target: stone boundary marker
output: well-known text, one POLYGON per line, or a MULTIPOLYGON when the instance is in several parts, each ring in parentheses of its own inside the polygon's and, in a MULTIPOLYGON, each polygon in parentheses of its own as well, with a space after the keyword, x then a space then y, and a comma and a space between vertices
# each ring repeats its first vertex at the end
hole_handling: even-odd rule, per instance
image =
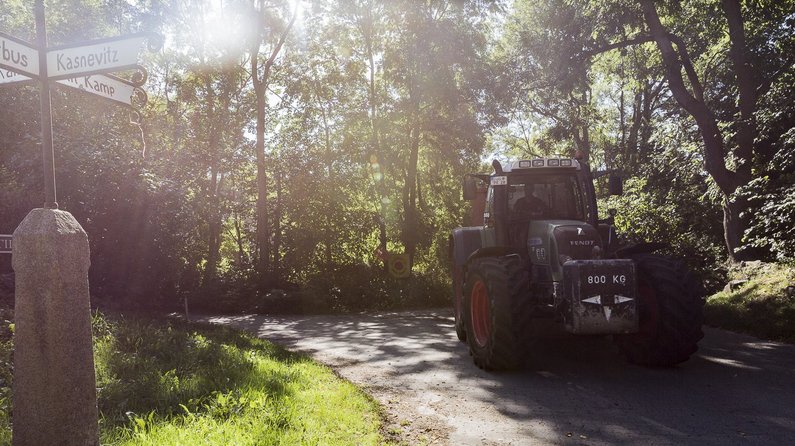
POLYGON ((33 209, 14 232, 12 261, 16 280, 15 303, 15 340, 13 398, 13 421, 12 432, 14 445, 98 445, 98 417, 92 341, 88 273, 90 263, 88 238, 84 230, 70 213, 53 209, 33 209))

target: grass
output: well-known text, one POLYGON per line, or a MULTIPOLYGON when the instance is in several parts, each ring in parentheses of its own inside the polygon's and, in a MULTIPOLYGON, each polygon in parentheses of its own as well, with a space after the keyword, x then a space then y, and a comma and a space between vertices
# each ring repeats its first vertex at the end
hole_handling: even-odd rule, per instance
MULTIPOLYGON (((352 384, 337 377, 329 368, 252 336, 221 327, 198 327, 176 322, 158 322, 120 318, 114 321, 95 314, 93 321, 101 439, 102 445, 358 445, 381 444, 379 406, 352 384)), ((6 382, 0 394, 0 443, 10 444, 10 400, 6 382)), ((0 349, 0 360, 5 358, 6 349, 0 349)), ((0 364, 4 370, 10 364, 0 364)))
POLYGON ((706 321, 710 325, 747 333, 763 338, 795 343, 795 265, 767 264, 756 262, 750 262, 745 265, 732 268, 729 272, 730 280, 748 280, 733 290, 725 290, 708 297, 705 308, 706 321))

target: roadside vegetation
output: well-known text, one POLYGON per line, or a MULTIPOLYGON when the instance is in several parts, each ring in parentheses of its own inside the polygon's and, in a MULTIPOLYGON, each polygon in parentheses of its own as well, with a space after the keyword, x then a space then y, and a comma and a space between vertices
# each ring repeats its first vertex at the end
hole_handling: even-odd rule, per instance
MULTIPOLYGON (((381 425, 378 405, 352 384, 338 377, 326 367, 253 336, 222 327, 199 327, 175 321, 152 321, 130 318, 108 318, 96 313, 93 320, 101 441, 102 445, 259 445, 348 444, 367 445, 384 444, 379 430, 381 425)), ((11 444, 11 329, 5 320, 0 347, 0 444, 11 444)))
MULTIPOLYGON (((55 46, 137 32, 156 32, 166 37, 162 50, 140 54, 147 73, 148 103, 131 123, 129 113, 94 96, 56 85, 52 92, 60 208, 70 211, 89 234, 92 260, 89 284, 100 308, 170 312, 183 308, 185 297, 195 311, 323 313, 439 306, 449 300, 448 236, 455 227, 469 224, 470 205, 461 199, 461 179, 466 173, 491 172, 490 161, 582 154, 594 170, 620 171, 626 181, 623 196, 608 198, 606 180, 596 185, 604 219, 608 207, 615 208, 617 229, 630 240, 665 243, 705 279, 709 293, 726 285, 726 260, 794 261, 795 191, 795 15, 795 0, 698 2, 518 0, 508 1, 327 0, 300 7, 301 1, 190 0, 174 3, 137 0, 65 1, 66 8, 48 8, 48 28, 55 46), (393 279, 384 264, 402 254, 412 278, 393 279), (676 58, 662 56, 668 37, 676 40, 676 58)), ((0 91, 0 125, 0 234, 10 234, 31 209, 41 205, 42 173, 29 148, 38 141, 39 90, 27 84, 6 83, 0 91)), ((35 35, 29 2, 12 0, 0 16, 0 32, 31 41, 35 35)), ((10 256, 0 256, 0 286, 11 269, 10 256)))
POLYGON ((729 283, 724 290, 708 297, 705 307, 706 320, 709 325, 750 334, 766 339, 777 340, 795 343, 795 265, 754 262, 748 262, 729 269, 729 283))

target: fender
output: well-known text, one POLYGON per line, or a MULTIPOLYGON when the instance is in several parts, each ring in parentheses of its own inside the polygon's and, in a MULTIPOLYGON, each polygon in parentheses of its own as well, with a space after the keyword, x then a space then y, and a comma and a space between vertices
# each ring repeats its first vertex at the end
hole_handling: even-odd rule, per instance
POLYGON ((615 254, 616 258, 627 258, 633 255, 643 253, 650 253, 662 249, 671 247, 668 243, 654 242, 642 242, 618 249, 615 254))
POLYGON ((481 248, 481 227, 463 227, 454 229, 449 241, 450 245, 448 254, 454 265, 462 267, 466 264, 471 254, 481 248))
POLYGON ((486 247, 478 249, 470 254, 465 262, 468 264, 473 260, 484 257, 500 257, 510 255, 520 255, 519 251, 513 247, 501 246, 494 246, 490 247, 486 247))

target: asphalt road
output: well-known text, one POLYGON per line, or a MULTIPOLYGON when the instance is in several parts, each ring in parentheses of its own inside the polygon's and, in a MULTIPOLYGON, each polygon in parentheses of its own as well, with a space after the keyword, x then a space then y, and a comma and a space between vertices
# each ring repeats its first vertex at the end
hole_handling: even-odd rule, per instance
POLYGON ((248 330, 292 349, 306 352, 365 389, 384 405, 392 427, 403 431, 406 442, 457 445, 609 444, 778 445, 795 444, 795 346, 766 341, 709 327, 696 356, 676 368, 650 369, 627 364, 607 338, 562 338, 543 340, 537 352, 535 365, 516 373, 489 373, 474 367, 465 345, 456 339, 449 310, 340 316, 277 317, 261 315, 209 317, 203 319, 248 330))

